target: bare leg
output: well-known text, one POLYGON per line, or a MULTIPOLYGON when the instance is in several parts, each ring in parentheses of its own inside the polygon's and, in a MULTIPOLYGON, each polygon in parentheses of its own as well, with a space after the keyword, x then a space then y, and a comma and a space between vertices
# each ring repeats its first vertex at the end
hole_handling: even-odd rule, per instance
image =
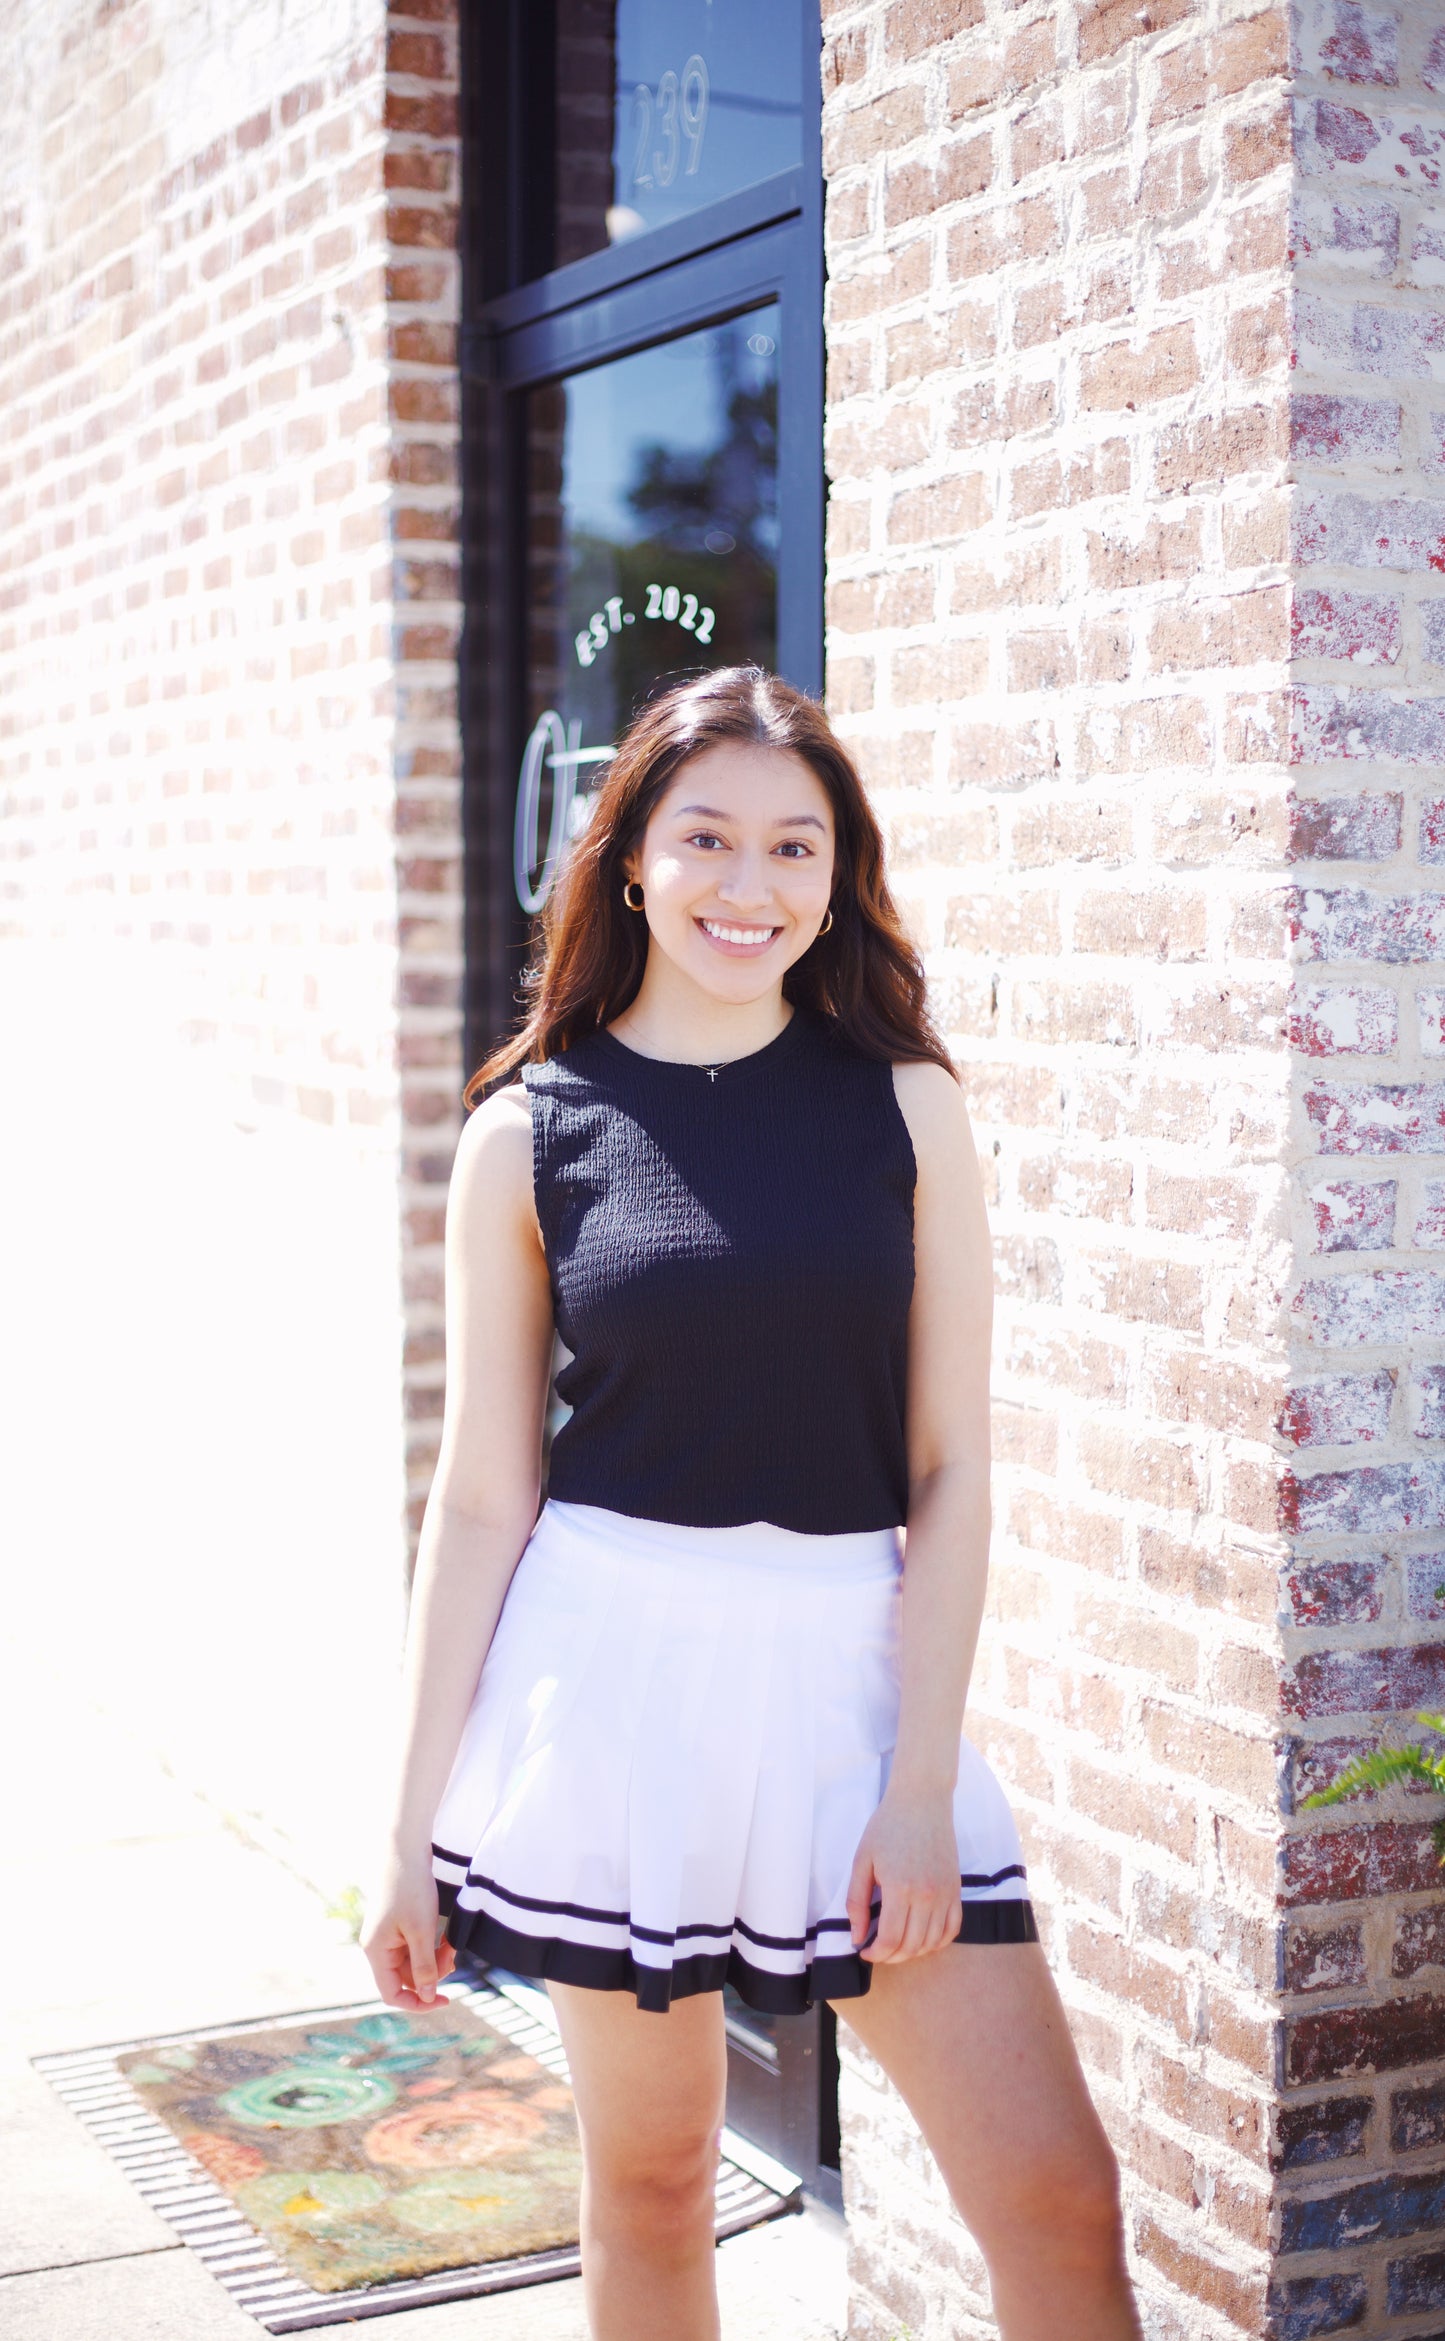
POLYGON ((677 2002, 665 2015, 640 2011, 629 1994, 548 1983, 570 2066, 582 2140, 584 2173, 581 2224, 584 2291, 593 2341, 719 2341, 713 2214, 726 2070, 721 1993, 706 1993, 677 2002))
POLYGON ((949 1945, 915 1960, 875 1965, 868 1995, 836 2003, 837 2012, 893 2080, 912 2112, 988 2268, 1002 2341, 1139 2341, 1140 2327, 1125 2264, 1115 2159, 1087 2090, 1054 1981, 1038 1944, 949 1945))

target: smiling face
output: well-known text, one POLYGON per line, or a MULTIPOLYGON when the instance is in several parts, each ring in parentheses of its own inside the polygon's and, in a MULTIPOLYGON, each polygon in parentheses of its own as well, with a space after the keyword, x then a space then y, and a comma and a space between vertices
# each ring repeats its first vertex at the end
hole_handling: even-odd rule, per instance
POLYGON ((650 817, 640 846, 626 859, 627 878, 640 880, 652 943, 681 971, 717 999, 740 1003, 758 998, 781 983, 784 972, 812 945, 828 908, 834 869, 835 825, 829 793, 809 764, 793 752, 726 741, 693 756, 678 770, 650 817))

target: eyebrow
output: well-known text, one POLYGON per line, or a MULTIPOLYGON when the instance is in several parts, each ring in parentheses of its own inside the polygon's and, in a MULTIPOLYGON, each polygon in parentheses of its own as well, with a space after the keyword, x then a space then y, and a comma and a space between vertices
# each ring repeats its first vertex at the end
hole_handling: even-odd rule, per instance
MULTIPOLYGON (((823 831, 826 824, 812 813, 780 818, 773 826, 791 828, 810 826, 823 831)), ((690 804, 677 808, 680 815, 698 815, 708 818, 725 821, 734 817, 718 809, 700 804, 690 804)))

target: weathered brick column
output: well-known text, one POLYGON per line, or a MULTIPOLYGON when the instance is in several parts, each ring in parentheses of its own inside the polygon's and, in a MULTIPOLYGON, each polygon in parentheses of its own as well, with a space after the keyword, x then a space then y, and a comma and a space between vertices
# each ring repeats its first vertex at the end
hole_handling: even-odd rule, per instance
MULTIPOLYGON (((1442 895, 1445 621, 1445 313, 1445 9, 1431 5, 1259 7, 1250 0, 964 0, 898 8, 872 0, 826 12, 830 406, 829 703, 866 761, 966 1083, 992 1191, 998 1282, 995 1563, 970 1725, 1012 1786, 1053 1961, 1125 2173, 1130 2240, 1151 2336, 1439 2333, 1445 2289, 1445 1911, 1419 1802, 1301 1814, 1298 1797, 1386 1723, 1445 1696, 1445 1416, 1441 1402, 1445 1231, 1445 986, 1442 895)), ((900 2109, 861 2055, 847 2053, 843 2105, 858 2341, 991 2333, 985 2285, 900 2109)))
MULTIPOLYGON (((1301 1061, 1292 1149, 1297 1174, 1293 1379, 1283 1430, 1300 1452, 1283 1494, 1293 1548, 1286 1607, 1288 1794, 1297 1798, 1388 1725, 1402 1736, 1415 1709, 1445 1707, 1445 1274, 1445 1081, 1445 902, 1437 866, 1445 857, 1445 599, 1445 212, 1445 9, 1412 5, 1319 11, 1300 24, 1296 83, 1292 758, 1296 768, 1295 856, 1305 864, 1291 908, 1298 981, 1293 1037, 1301 1061)), ((1279 2287, 1284 2301, 1316 2311, 1309 2332, 1438 2333, 1445 2306, 1445 1903, 1419 1799, 1398 1794, 1385 1804, 1338 1808, 1325 1829, 1290 1828, 1284 1851, 1285 1939, 1279 2287)))

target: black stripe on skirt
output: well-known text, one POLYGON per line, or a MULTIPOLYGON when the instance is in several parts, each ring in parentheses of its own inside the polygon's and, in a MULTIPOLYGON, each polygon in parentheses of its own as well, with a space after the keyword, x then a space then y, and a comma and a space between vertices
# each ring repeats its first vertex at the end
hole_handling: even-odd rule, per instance
MULTIPOLYGON (((562 1934, 538 1935, 510 1927, 489 1911, 459 1906, 460 1884, 438 1879, 438 1897, 448 1936, 458 1956, 502 1967, 527 1978, 633 1993, 641 2010, 664 2013, 673 2000, 732 1986, 744 2004, 769 2015, 799 2014, 822 2001, 866 1996, 872 1982, 872 1964, 855 1951, 816 1951, 796 1973, 782 1973, 753 1964, 731 1939, 720 1949, 694 1952, 663 1967, 637 1961, 628 1947, 580 1943, 562 1934)), ((626 1928, 633 1939, 665 1945, 696 1934, 729 1938, 736 1932, 763 1948, 804 1951, 824 1933, 852 1934, 847 1917, 819 1920, 802 1938, 763 1936, 738 1919, 731 1926, 683 1925, 674 1934, 634 1926, 629 1915, 517 1895, 487 1879, 467 1880, 522 1908, 626 1928)), ((1024 1874, 1022 1865, 1011 1864, 989 1878, 964 1875, 961 1925, 953 1941, 974 1944, 1033 1942, 1039 1939, 1032 1903, 1026 1896, 970 1900, 969 1892, 1024 1874)), ((465 1870, 463 1858, 434 1847, 438 1859, 465 1870)))

